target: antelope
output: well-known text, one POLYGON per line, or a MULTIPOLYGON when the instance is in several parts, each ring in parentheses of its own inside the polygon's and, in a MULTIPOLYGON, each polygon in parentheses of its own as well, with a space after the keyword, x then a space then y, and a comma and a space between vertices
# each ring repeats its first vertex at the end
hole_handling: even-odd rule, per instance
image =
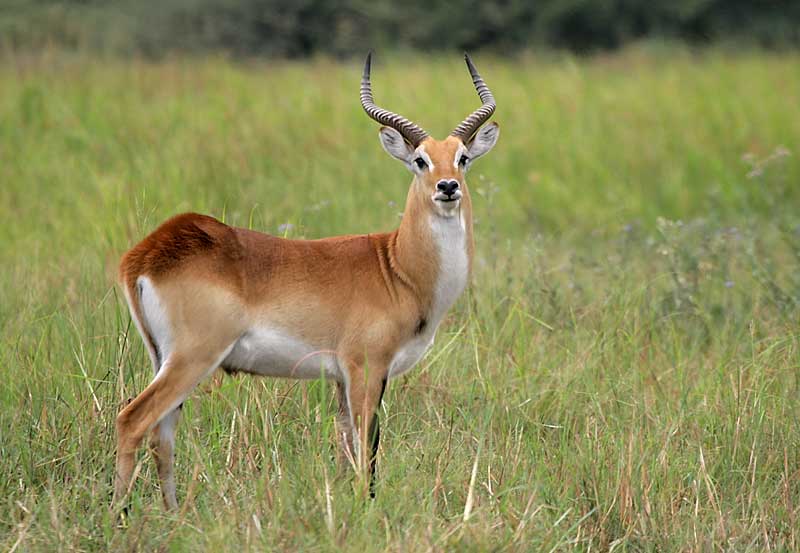
POLYGON ((369 479, 370 496, 374 497, 375 466, 380 434, 377 412, 388 381, 411 369, 431 346, 442 318, 467 286, 473 259, 472 207, 465 176, 473 161, 490 151, 500 136, 496 122, 483 126, 495 110, 495 99, 466 53, 465 60, 482 105, 459 124, 445 140, 437 141, 411 120, 377 106, 371 93, 371 51, 365 61, 359 99, 367 115, 382 125, 378 138, 388 154, 403 163, 413 176, 399 228, 391 232, 341 236, 312 240, 292 240, 227 225, 209 216, 192 213, 180 214, 168 220, 122 256, 118 275, 133 320, 142 337, 156 375, 150 384, 118 413, 114 504, 118 504, 130 491, 137 447, 149 431, 165 508, 177 509, 174 463, 174 437, 182 405, 194 388, 220 366, 224 371, 303 379, 325 378, 335 382, 338 401, 336 425, 340 453, 369 479))

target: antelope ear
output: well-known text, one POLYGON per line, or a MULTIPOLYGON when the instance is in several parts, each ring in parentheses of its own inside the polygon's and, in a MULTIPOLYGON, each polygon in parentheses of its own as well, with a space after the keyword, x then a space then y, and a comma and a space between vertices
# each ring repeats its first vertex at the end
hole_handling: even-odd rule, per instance
POLYGON ((499 136, 499 126, 495 121, 486 125, 479 130, 466 145, 471 159, 474 160, 489 152, 495 145, 499 136))
POLYGON ((384 126, 380 129, 379 136, 382 145, 386 152, 392 156, 408 165, 410 165, 414 149, 409 145, 398 131, 391 127, 384 126))

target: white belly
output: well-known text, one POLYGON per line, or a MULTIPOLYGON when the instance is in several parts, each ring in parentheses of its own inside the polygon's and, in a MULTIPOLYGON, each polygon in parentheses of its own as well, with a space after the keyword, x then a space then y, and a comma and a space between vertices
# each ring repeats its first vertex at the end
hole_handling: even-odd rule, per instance
POLYGON ((336 379, 340 376, 335 354, 328 351, 317 349, 279 329, 263 327, 252 328, 242 335, 221 365, 227 369, 258 374, 266 376, 306 379, 317 379, 322 376, 336 379))
POLYGON ((423 334, 415 337, 402 345, 394 355, 389 368, 389 378, 397 377, 415 366, 417 362, 421 359, 432 345, 434 341, 435 331, 429 334, 423 334))

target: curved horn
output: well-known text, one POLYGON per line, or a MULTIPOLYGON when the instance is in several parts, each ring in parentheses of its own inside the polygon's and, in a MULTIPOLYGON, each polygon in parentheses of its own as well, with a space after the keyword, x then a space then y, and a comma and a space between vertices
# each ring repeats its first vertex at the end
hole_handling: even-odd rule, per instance
POLYGON ((403 137, 416 148, 428 135, 421 127, 402 116, 376 106, 373 99, 370 80, 371 62, 372 52, 370 51, 366 59, 360 89, 360 98, 362 106, 366 113, 374 120, 384 125, 389 126, 400 132, 403 137))
POLYGON ((474 85, 483 104, 481 107, 476 110, 470 115, 452 131, 451 135, 459 138, 466 142, 492 115, 496 106, 494 98, 491 92, 477 71, 469 55, 465 53, 465 60, 471 75, 474 85))

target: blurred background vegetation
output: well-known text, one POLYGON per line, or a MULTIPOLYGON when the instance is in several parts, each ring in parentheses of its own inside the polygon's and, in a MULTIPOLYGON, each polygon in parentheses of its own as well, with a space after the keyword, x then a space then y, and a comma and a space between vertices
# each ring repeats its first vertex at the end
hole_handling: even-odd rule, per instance
POLYGON ((0 5, 0 45, 7 49, 35 49, 52 46, 158 57, 174 52, 204 53, 210 51, 224 51, 239 56, 303 57, 323 53, 340 57, 363 53, 366 47, 427 51, 440 50, 486 49, 505 52, 545 47, 583 53, 613 49, 638 40, 679 40, 699 45, 712 44, 784 48, 800 46, 800 3, 796 0, 539 0, 460 0, 443 2, 378 0, 142 0, 135 2, 120 0, 4 0, 0 5))

